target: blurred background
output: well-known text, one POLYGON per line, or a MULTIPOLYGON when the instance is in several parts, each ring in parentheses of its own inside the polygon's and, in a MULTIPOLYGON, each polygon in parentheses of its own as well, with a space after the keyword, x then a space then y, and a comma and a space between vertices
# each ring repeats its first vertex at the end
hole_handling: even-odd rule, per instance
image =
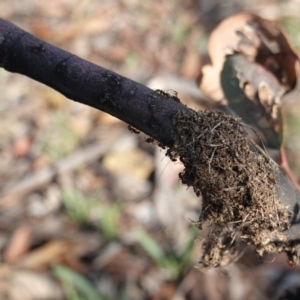
MULTIPOLYGON (((203 271, 197 268, 201 244, 198 230, 192 222, 198 220, 201 200, 179 182, 178 177, 181 167, 179 163, 170 162, 162 150, 145 142, 145 136, 131 133, 124 123, 104 113, 71 101, 49 88, 20 75, 12 74, 0 68, 0 119, 0 245, 1 253, 0 276, 0 299, 19 300, 140 299, 277 299, 280 287, 292 278, 295 286, 300 286, 299 272, 288 268, 285 255, 262 259, 245 254, 244 259, 223 269, 203 271)), ((182 102, 195 109, 213 108, 214 104, 202 95, 195 83, 206 54, 206 43, 211 30, 225 17, 241 11, 251 11, 265 18, 278 20, 296 50, 300 49, 300 0, 259 0, 184 0, 143 0, 64 0, 42 1, 0 0, 0 17, 12 22, 40 38, 79 56, 155 89, 176 90, 182 102)), ((286 299, 293 299, 293 290, 286 299)))

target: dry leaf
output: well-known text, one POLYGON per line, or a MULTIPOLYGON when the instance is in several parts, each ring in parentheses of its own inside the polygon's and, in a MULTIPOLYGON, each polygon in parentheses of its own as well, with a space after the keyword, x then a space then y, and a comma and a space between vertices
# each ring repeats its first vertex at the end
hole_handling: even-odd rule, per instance
POLYGON ((28 271, 22 270, 15 270, 11 275, 7 283, 7 294, 8 298, 4 297, 7 299, 18 300, 38 300, 57 299, 55 300, 63 299, 63 292, 61 288, 58 283, 53 280, 49 275, 42 273, 36 273, 28 271))
POLYGON ((201 90, 216 101, 226 102, 220 81, 220 75, 223 69, 227 56, 239 53, 244 55, 246 59, 250 62, 256 63, 262 66, 269 72, 274 75, 287 92, 294 88, 296 84, 299 65, 299 61, 297 56, 292 48, 289 44, 285 36, 274 21, 265 20, 254 14, 245 12, 230 17, 221 22, 217 28, 212 33, 209 39, 208 46, 208 53, 211 60, 211 64, 206 65, 202 68, 199 83, 201 90))
POLYGON ((148 154, 144 151, 137 149, 131 149, 123 151, 116 151, 108 153, 103 160, 103 165, 113 174, 119 176, 129 176, 135 179, 140 180, 145 180, 149 176, 153 169, 154 165, 153 158, 148 154))
POLYGON ((52 89, 45 89, 44 92, 44 99, 46 103, 49 108, 58 109, 59 109, 65 106, 66 105, 68 100, 67 101, 66 97, 56 91, 52 89))
POLYGON ((66 259, 64 257, 74 255, 74 246, 71 242, 60 240, 54 240, 49 242, 42 246, 32 251, 20 261, 19 266, 22 268, 34 270, 41 270, 55 264, 60 263, 66 259))
POLYGON ((181 73, 184 78, 193 79, 198 75, 198 71, 201 64, 200 58, 197 50, 193 47, 188 47, 190 48, 187 48, 186 52, 183 57, 183 59, 181 67, 181 73))
POLYGON ((14 155, 18 157, 22 157, 26 156, 29 152, 32 145, 32 141, 28 136, 24 136, 19 138, 14 142, 13 147, 13 149, 12 150, 14 155))
POLYGON ((23 224, 15 230, 9 243, 3 254, 3 261, 9 263, 13 263, 17 261, 27 253, 29 249, 31 244, 31 240, 32 230, 31 226, 23 224))

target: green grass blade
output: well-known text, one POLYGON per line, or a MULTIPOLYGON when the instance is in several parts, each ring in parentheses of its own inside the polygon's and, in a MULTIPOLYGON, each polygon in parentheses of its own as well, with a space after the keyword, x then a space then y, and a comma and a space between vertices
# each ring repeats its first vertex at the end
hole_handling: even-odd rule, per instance
POLYGON ((75 300, 79 299, 83 300, 105 300, 105 298, 97 292, 90 282, 83 276, 68 268, 63 266, 58 265, 53 268, 53 272, 54 276, 58 278, 62 283, 63 286, 68 286, 68 293, 70 296, 71 287, 72 287, 78 292, 76 296, 76 294, 72 292, 72 297, 70 297, 70 300, 75 300))

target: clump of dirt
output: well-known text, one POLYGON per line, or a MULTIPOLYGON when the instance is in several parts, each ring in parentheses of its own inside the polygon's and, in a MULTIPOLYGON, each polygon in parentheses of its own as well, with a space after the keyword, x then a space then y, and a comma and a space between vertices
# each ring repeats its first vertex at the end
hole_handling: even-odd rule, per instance
POLYGON ((179 175, 182 183, 192 187, 197 195, 201 195, 203 200, 202 211, 197 224, 201 230, 203 225, 209 226, 209 232, 203 243, 203 252, 200 263, 204 267, 215 267, 225 265, 234 259, 240 252, 240 243, 246 243, 255 245, 257 252, 261 255, 264 251, 273 252, 275 246, 270 242, 272 237, 288 228, 290 215, 286 206, 281 203, 276 194, 276 184, 273 169, 273 164, 263 152, 258 151, 256 145, 247 139, 247 135, 243 126, 238 119, 215 111, 202 111, 196 112, 191 109, 189 113, 179 112, 175 118, 175 126, 177 130, 177 138, 173 147, 167 151, 167 155, 172 159, 179 157, 185 168, 179 175))

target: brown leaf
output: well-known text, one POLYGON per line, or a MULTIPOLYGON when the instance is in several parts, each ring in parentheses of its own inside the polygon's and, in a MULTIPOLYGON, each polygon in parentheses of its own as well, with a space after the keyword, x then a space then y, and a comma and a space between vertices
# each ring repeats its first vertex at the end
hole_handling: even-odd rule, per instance
POLYGON ((137 149, 127 149, 125 150, 112 151, 105 156, 103 160, 103 166, 112 173, 118 176, 124 176, 128 177, 129 176, 135 179, 140 180, 145 180, 149 176, 153 169, 153 158, 144 151, 137 149))
POLYGON ((22 136, 24 137, 21 137, 14 142, 12 152, 13 150, 13 154, 18 157, 22 157, 27 155, 29 153, 32 143, 31 139, 27 136, 22 136))
POLYGON ((32 251, 20 261, 19 266, 22 268, 34 270, 41 270, 55 264, 64 262, 67 256, 74 256, 74 245, 70 242, 62 240, 53 240, 38 248, 32 251))
POLYGON ((30 247, 31 242, 32 228, 28 225, 23 224, 15 230, 9 243, 3 254, 3 261, 9 263, 13 263, 17 261, 27 253, 30 247))
POLYGON ((45 100, 48 107, 54 109, 59 109, 66 105, 67 101, 67 99, 63 95, 52 89, 46 89, 42 91, 44 91, 44 96, 43 94, 44 100, 45 100))
POLYGON ((182 63, 181 68, 181 73, 184 78, 193 79, 198 75, 198 73, 199 67, 201 63, 200 58, 198 54, 198 51, 193 47, 188 47, 185 54, 184 54, 182 63))
POLYGON ((14 270, 9 278, 5 278, 7 282, 2 282, 3 285, 6 285, 6 296, 0 295, 2 299, 27 300, 34 300, 38 299, 41 300, 52 299, 59 300, 64 299, 63 292, 57 281, 56 283, 50 275, 41 272, 39 273, 33 272, 26 270, 14 270))
POLYGON ((285 36, 274 21, 265 20, 256 15, 251 13, 243 12, 228 18, 221 22, 217 28, 212 33, 209 39, 208 46, 208 53, 211 60, 211 64, 203 66, 199 80, 201 90, 216 101, 224 101, 225 99, 220 83, 220 74, 227 56, 238 53, 243 54, 248 61, 257 63, 274 75, 287 92, 294 88, 296 84, 299 67, 299 61, 297 56, 285 36))
POLYGON ((159 291, 154 294, 151 298, 153 300, 166 300, 173 299, 173 298, 175 291, 176 287, 175 283, 169 282, 167 282, 161 287, 159 291))

